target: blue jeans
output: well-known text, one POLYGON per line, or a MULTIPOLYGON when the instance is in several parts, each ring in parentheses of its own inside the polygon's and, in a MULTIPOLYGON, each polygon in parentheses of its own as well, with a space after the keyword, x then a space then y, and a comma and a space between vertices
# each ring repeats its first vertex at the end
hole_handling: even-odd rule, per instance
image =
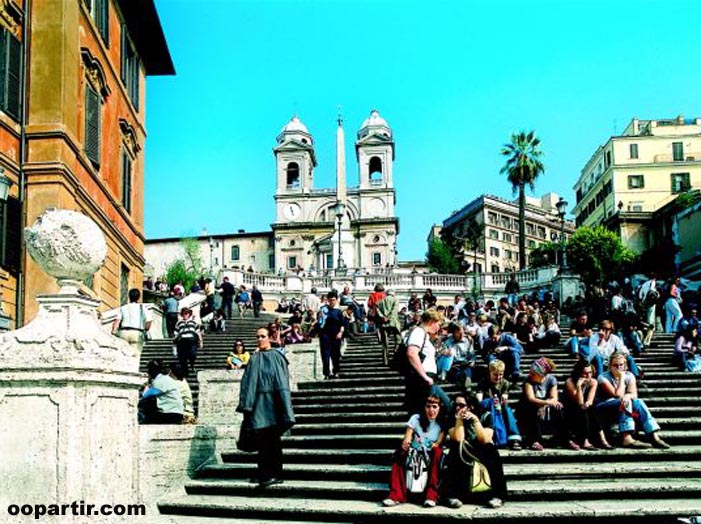
POLYGON ((582 356, 588 357, 589 351, 589 337, 582 337, 580 338, 575 336, 570 338, 567 342, 567 346, 569 353, 573 355, 582 354, 582 356))
POLYGON ((613 417, 618 419, 619 429, 620 433, 635 432, 635 419, 628 413, 637 413, 644 432, 649 434, 659 430, 660 428, 653 416, 651 414, 644 400, 639 399, 635 399, 630 402, 630 406, 625 410, 620 410, 621 400, 617 398, 611 398, 597 404, 596 408, 613 417))
POLYGON ((665 333, 675 333, 677 330, 679 322, 683 315, 678 301, 674 298, 669 297, 665 303, 665 333))
MULTIPOLYGON (((599 353, 595 353, 590 356, 590 362, 594 367, 596 371, 596 375, 598 376, 605 372, 603 358, 599 353)), ((637 378, 639 377, 640 371, 634 359, 631 355, 627 355, 626 359, 628 370, 637 378)))
POLYGON ((643 343, 639 334, 637 331, 630 331, 626 333, 620 332, 619 331, 619 335, 623 341, 626 346, 631 349, 634 355, 637 356, 644 351, 643 343))
POLYGON ((449 355, 440 355, 437 360, 436 364, 437 368, 437 372, 439 375, 443 373, 447 373, 451 368, 453 363, 454 357, 449 355))
MULTIPOLYGON (((507 433, 507 439, 509 442, 514 441, 520 441, 522 440, 513 411, 509 406, 502 405, 501 410, 507 433)), ((481 401, 480 406, 485 413, 490 413, 493 401, 491 398, 486 398, 481 401)))
POLYGON ((496 359, 502 360, 505 363, 506 371, 505 375, 520 374, 521 354, 518 350, 511 348, 503 350, 497 354, 490 354, 487 359, 488 363, 490 363, 496 359))

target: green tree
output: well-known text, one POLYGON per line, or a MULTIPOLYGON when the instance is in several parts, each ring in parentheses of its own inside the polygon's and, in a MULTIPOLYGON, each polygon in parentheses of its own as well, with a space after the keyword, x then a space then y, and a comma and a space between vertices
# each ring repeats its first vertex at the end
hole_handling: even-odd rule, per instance
POLYGON ((620 238, 613 232, 600 225, 594 228, 586 227, 579 227, 566 245, 569 266, 574 272, 580 274, 587 285, 602 285, 607 281, 628 271, 636 259, 636 253, 622 244, 620 238))
POLYGON ((525 211, 526 203, 525 186, 528 185, 533 191, 537 177, 545 171, 541 159, 543 154, 539 147, 541 143, 539 138, 535 137, 535 131, 512 133, 511 142, 504 145, 500 154, 506 158, 506 162, 499 172, 507 174, 507 180, 511 183, 513 192, 519 194, 519 269, 525 269, 526 265, 525 211))
POLYGON ((561 248, 560 243, 546 242, 536 248, 531 250, 529 257, 529 268, 535 268, 549 266, 557 264, 560 256, 561 248))
POLYGON ((173 261, 166 269, 166 279, 170 288, 180 281, 183 285, 187 292, 203 273, 204 267, 201 259, 199 243, 196 238, 186 238, 181 241, 181 246, 183 250, 183 256, 173 261))
POLYGON ((426 260, 430 270, 443 274, 458 274, 460 269, 460 265, 449 246, 441 238, 434 238, 430 245, 426 256, 426 260))

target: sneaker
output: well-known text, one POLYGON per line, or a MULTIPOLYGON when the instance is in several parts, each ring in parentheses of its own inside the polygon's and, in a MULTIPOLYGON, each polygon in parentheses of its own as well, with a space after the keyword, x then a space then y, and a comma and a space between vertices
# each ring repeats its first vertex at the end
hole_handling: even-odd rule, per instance
POLYGON ((433 500, 427 499, 426 501, 425 499, 423 506, 426 508, 431 508, 436 507, 436 502, 433 500))
POLYGON ((519 441, 511 441, 509 444, 509 449, 513 451, 521 451, 522 449, 522 447, 519 441))
POLYGON ((382 500, 382 505, 386 507, 391 507, 395 506, 399 504, 399 502, 389 498, 382 500))
POLYGON ((450 508, 454 508, 456 509, 462 507, 463 503, 460 499, 453 498, 449 498, 451 499, 448 499, 448 505, 450 508))
POLYGON ((503 501, 499 498, 494 498, 490 499, 487 503, 487 507, 494 509, 503 506, 503 501))

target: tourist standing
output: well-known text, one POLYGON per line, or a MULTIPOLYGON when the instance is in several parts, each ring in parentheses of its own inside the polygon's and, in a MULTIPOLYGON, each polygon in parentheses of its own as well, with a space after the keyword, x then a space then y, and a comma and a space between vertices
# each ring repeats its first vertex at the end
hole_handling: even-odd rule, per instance
POLYGON ((152 321, 150 312, 144 305, 139 303, 141 295, 139 289, 133 288, 128 291, 129 303, 120 307, 112 326, 112 333, 117 336, 128 342, 133 349, 140 355, 142 350, 146 335, 150 328, 152 321))
POLYGON ((251 292, 251 298, 254 316, 257 319, 260 315, 260 311, 263 304, 263 298, 262 294, 255 284, 254 286, 253 284, 251 292))
POLYGON ((236 293, 236 289, 234 285, 230 282, 228 277, 225 276, 219 289, 222 299, 222 307, 224 310, 227 319, 232 319, 233 304, 233 300, 236 293))
POLYGON ((280 350, 271 347, 268 327, 261 327, 256 331, 257 351, 252 354, 243 376, 241 384, 239 405, 236 410, 244 414, 244 427, 253 433, 253 441, 258 452, 257 463, 257 480, 261 488, 282 483, 283 457, 281 437, 295 422, 290 393, 288 361, 280 350))
POLYGON ((331 291, 327 295, 328 306, 320 337, 320 348, 323 370, 324 379, 337 378, 339 373, 341 353, 341 346, 345 330, 346 321, 341 309, 337 308, 338 297, 335 291, 331 291))
POLYGON ((181 315, 182 319, 176 324, 174 342, 176 349, 178 360, 186 376, 188 373, 188 367, 193 371, 198 348, 202 347, 202 339, 201 330, 199 325, 192 315, 192 310, 186 307, 181 309, 181 315))
POLYGON ((171 291, 168 297, 164 300, 163 307, 166 318, 166 327, 169 339, 174 336, 175 326, 178 320, 178 308, 179 306, 178 301, 175 297, 173 292, 171 291))

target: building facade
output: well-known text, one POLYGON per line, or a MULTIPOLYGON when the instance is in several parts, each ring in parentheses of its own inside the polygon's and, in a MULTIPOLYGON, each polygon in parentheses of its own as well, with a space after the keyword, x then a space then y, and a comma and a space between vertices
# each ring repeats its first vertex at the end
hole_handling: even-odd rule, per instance
POLYGON ((603 145, 598 148, 584 167, 575 185, 576 203, 573 212, 577 226, 589 226, 604 225, 619 234, 624 244, 640 253, 654 245, 653 227, 656 212, 671 203, 681 194, 695 188, 701 188, 701 118, 689 119, 680 116, 674 119, 658 120, 643 120, 633 119, 620 136, 613 136, 603 145))
MULTIPOLYGON (((247 233, 241 230, 236 234, 213 235, 203 234, 194 238, 199 248, 198 253, 202 268, 212 275, 218 275, 227 270, 235 270, 248 271, 252 269, 254 273, 269 273, 275 271, 274 260, 274 241, 272 232, 253 232, 247 233)), ((144 276, 150 276, 155 279, 164 276, 168 268, 174 261, 185 258, 185 249, 182 238, 146 239, 145 246, 145 256, 147 263, 144 276)))
MULTIPOLYGON (((478 272, 498 273, 502 272, 519 271, 519 250, 518 245, 519 223, 519 210, 518 201, 511 201, 491 195, 482 195, 454 213, 442 223, 442 230, 451 233, 455 236, 464 237, 472 220, 482 229, 482 236, 476 251, 467 251, 465 256, 478 272)), ((559 242, 562 222, 557 212, 556 204, 560 197, 554 193, 549 193, 538 199, 527 196, 526 215, 526 253, 547 242, 559 242)), ((574 230, 574 223, 565 220, 564 228, 566 240, 570 237, 574 230)), ((429 237, 435 236, 435 225, 429 237)))
POLYGON ((0 165, 12 181, 9 199, 3 207, 3 255, 0 279, 3 309, 15 326, 32 319, 37 311, 36 295, 58 291, 55 281, 41 272, 23 248, 21 232, 49 207, 76 209, 92 218, 105 234, 109 246, 105 265, 84 287, 102 300, 104 309, 114 308, 125 300, 127 288, 140 284, 145 260, 143 255, 145 106, 145 78, 150 75, 173 75, 174 68, 153 0, 82 0, 53 2, 9 0, 0 3, 2 87, 0 121, 0 165))
POLYGON ((367 271, 396 264, 398 220, 395 216, 396 197, 393 182, 394 144, 392 130, 379 112, 374 109, 358 131, 355 148, 359 169, 357 187, 347 187, 345 168, 345 137, 340 117, 337 130, 337 189, 317 189, 314 184, 314 169, 317 165, 313 138, 304 124, 295 116, 283 127, 273 151, 275 156, 277 183, 275 198, 276 206, 276 218, 272 228, 274 235, 276 272, 302 269, 313 273, 341 268, 350 270, 361 268, 367 271), (342 214, 336 205, 342 203, 342 214))

